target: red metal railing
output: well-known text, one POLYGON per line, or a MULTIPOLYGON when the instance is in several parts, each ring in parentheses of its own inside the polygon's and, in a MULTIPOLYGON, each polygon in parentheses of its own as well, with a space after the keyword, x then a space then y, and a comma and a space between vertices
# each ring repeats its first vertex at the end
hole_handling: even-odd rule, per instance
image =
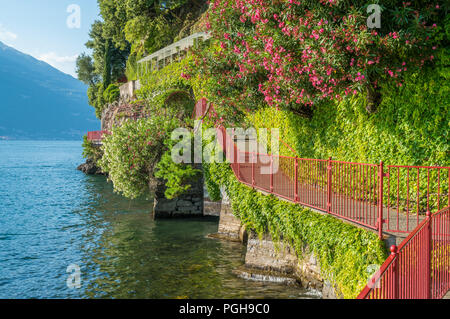
POLYGON ((102 140, 104 135, 110 133, 107 131, 91 131, 87 133, 87 139, 92 142, 98 142, 102 140))
MULTIPOLYGON (((198 100, 195 106, 192 114, 192 118, 194 119, 198 119, 204 116, 206 112, 208 109, 208 100, 204 98, 198 100)), ((217 115, 215 113, 214 107, 213 109, 211 106, 209 114, 209 118, 212 118, 213 115, 217 115)))
POLYGON ((446 206, 450 206, 450 194, 449 190, 450 180, 450 167, 413 166, 395 165, 390 165, 386 167, 385 176, 385 189, 383 201, 384 207, 384 214, 386 221, 386 231, 407 233, 416 228, 425 217, 427 212, 437 211, 446 206))
MULTIPOLYGON (((331 214, 377 231, 381 239, 383 230, 393 232, 408 233, 420 224, 428 212, 450 205, 450 167, 426 166, 409 166, 389 165, 385 168, 383 162, 379 164, 356 163, 332 160, 310 159, 266 154, 237 149, 234 138, 228 135, 224 127, 219 125, 218 129, 219 139, 236 176, 239 181, 252 187, 268 192, 297 203, 331 214), (230 150, 234 155, 229 159, 230 150)), ((200 99, 192 115, 199 119, 205 114, 207 107, 207 99, 200 99)))
POLYGON ((432 215, 428 213, 427 217, 419 225, 401 244, 397 249, 396 245, 391 247, 391 254, 375 275, 371 278, 369 283, 359 295, 357 299, 441 299, 450 289, 450 206, 432 215))
POLYGON ((377 164, 355 163, 331 160, 310 159, 282 156, 243 151, 237 147, 233 137, 228 134, 223 126, 218 127, 219 140, 238 180, 243 183, 286 199, 339 217, 369 228, 378 231, 380 238, 383 230, 394 232, 408 233, 418 225, 425 217, 427 211, 450 205, 448 194, 448 177, 450 168, 444 167, 389 166, 385 169, 383 163, 377 164), (427 174, 420 174, 421 169, 426 170, 427 174), (434 185, 435 190, 430 189, 430 185, 434 185), (412 169, 419 173, 412 174, 412 169), (397 174, 393 173, 395 167, 397 174))
POLYGON ((223 126, 218 126, 219 141, 237 178, 240 182, 291 201, 316 209, 365 226, 378 231, 379 207, 380 192, 378 175, 379 165, 344 162, 329 160, 297 158, 284 156, 242 151, 238 149, 232 137, 228 134, 223 126))

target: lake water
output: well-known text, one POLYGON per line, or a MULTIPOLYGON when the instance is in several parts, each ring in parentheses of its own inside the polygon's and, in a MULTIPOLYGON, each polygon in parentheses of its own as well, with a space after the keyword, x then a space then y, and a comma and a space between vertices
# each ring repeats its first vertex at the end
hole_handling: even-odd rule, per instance
POLYGON ((82 162, 80 142, 0 141, 0 298, 317 298, 315 294, 300 288, 271 283, 254 282, 238 278, 231 271, 243 264, 245 248, 240 244, 206 238, 207 234, 217 231, 218 224, 217 220, 174 220, 152 221, 150 213, 153 202, 146 200, 131 201, 113 193, 112 186, 101 176, 86 176, 74 168, 82 162), (79 265, 81 272, 81 288, 69 288, 67 282, 69 265, 79 265))

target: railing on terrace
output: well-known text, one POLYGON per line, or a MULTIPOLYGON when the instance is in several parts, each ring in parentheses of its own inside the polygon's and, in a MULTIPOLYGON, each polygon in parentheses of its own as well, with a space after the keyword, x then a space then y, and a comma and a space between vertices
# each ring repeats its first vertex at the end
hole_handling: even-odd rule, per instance
POLYGON ((100 143, 103 138, 105 134, 109 134, 109 132, 107 131, 90 131, 89 133, 88 131, 87 137, 88 141, 89 141, 96 143, 100 143))
POLYGON ((407 233, 416 228, 425 217, 427 212, 450 205, 450 198, 448 194, 450 167, 400 166, 390 165, 385 168, 382 162, 378 164, 356 163, 342 161, 291 157, 243 151, 236 146, 234 138, 222 125, 217 128, 219 141, 236 176, 240 182, 291 201, 331 214, 377 231, 381 239, 383 231, 407 233))
POLYGON ((149 55, 138 61, 139 73, 146 73, 149 69, 152 70, 159 69, 169 64, 176 59, 184 55, 188 49, 196 45, 200 41, 204 41, 208 40, 212 36, 207 32, 198 32, 182 39, 163 48, 149 55))
POLYGON ((391 254, 376 274, 371 278, 369 283, 359 295, 357 299, 441 299, 450 289, 450 206, 432 215, 428 213, 427 217, 419 225, 401 244, 397 249, 396 245, 391 247, 391 254))

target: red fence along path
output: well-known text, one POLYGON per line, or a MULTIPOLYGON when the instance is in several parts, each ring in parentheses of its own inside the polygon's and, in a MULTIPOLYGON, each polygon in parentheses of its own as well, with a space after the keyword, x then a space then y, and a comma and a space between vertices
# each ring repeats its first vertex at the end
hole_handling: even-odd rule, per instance
POLYGON ((450 167, 400 166, 378 164, 356 163, 341 161, 292 157, 244 151, 238 148, 234 137, 222 125, 217 130, 219 142, 239 181, 254 188, 276 195, 280 197, 333 215, 377 231, 381 239, 383 231, 407 233, 416 228, 425 217, 427 212, 436 211, 443 207, 449 206, 450 198, 448 194, 450 167))
POLYGON ((426 219, 403 241, 399 247, 392 246, 390 256, 359 295, 357 299, 440 299, 449 291, 450 287, 450 206, 432 215, 429 213, 426 219))

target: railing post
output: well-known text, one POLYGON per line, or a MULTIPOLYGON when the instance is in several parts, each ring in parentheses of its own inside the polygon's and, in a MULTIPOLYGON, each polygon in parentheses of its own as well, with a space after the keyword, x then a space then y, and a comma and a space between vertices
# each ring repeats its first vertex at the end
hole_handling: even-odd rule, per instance
POLYGON ((392 245, 390 249, 391 253, 393 257, 393 265, 392 263, 393 271, 393 285, 392 290, 393 288, 393 294, 392 299, 399 299, 399 261, 398 248, 396 245, 392 245))
POLYGON ((331 212, 332 200, 332 162, 331 164, 332 159, 331 156, 328 160, 327 164, 327 212, 329 213, 331 212))
POLYGON ((254 157, 255 155, 252 151, 252 185, 254 188, 255 182, 255 157, 254 157))
POLYGON ((378 218, 377 222, 378 232, 379 238, 382 239, 383 225, 383 190, 384 172, 383 161, 380 161, 379 168, 379 181, 378 202, 378 218))
POLYGON ((427 233, 426 254, 426 299, 432 299, 432 281, 431 276, 432 278, 432 223, 431 212, 427 211, 426 215, 427 223, 427 233))
POLYGON ((296 156, 295 161, 295 173, 294 180, 295 184, 294 185, 294 201, 297 202, 298 200, 298 159, 296 156))
POLYGON ((240 178, 240 151, 241 150, 237 149, 237 154, 238 152, 237 159, 237 166, 238 180, 242 180, 240 178))
POLYGON ((273 193, 273 188, 274 190, 273 183, 273 153, 270 158, 270 192, 273 193))
POLYGON ((222 133, 222 146, 223 152, 225 156, 225 161, 227 157, 226 152, 227 154, 226 143, 226 133, 223 127, 221 127, 220 130, 222 133))

